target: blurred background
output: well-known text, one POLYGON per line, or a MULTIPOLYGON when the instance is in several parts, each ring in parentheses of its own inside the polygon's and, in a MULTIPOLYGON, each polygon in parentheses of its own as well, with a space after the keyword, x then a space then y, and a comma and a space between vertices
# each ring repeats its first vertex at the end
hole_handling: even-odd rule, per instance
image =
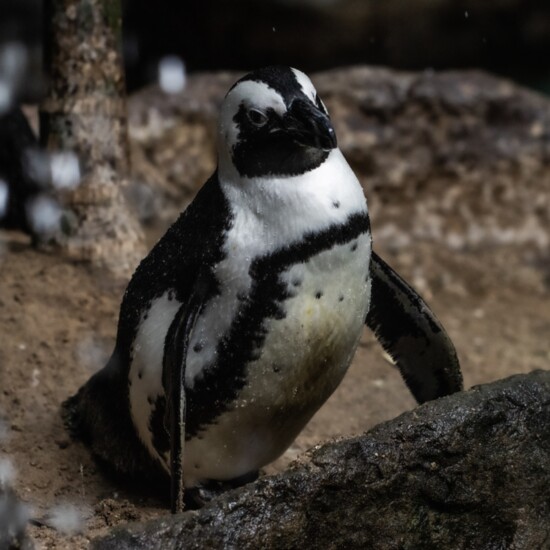
MULTIPOLYGON (((428 301, 457 346, 466 388, 534 369, 549 369, 550 349, 550 0, 137 0, 78 0, 59 20, 77 36, 65 36, 64 78, 50 78, 59 116, 58 134, 69 134, 69 146, 44 148, 38 141, 39 104, 44 115, 48 80, 42 76, 44 21, 48 21, 49 0, 0 0, 0 389, 0 458, 0 473, 35 510, 48 511, 62 500, 74 504, 78 521, 67 532, 83 531, 88 538, 126 519, 141 520, 161 514, 164 506, 119 489, 101 474, 84 446, 72 443, 59 418, 59 405, 105 363, 113 348, 120 298, 135 265, 191 200, 216 166, 217 109, 228 89, 244 71, 271 64, 289 64, 308 72, 332 116, 341 149, 364 187, 369 204, 375 248, 428 301), (62 225, 79 207, 84 235, 89 219, 97 222, 84 240, 87 254, 105 244, 99 263, 74 254, 80 244, 62 225), (60 226, 68 241, 62 251, 42 246, 60 226), (114 36, 120 38, 126 80, 118 69, 114 36), (122 35, 104 33, 122 15, 122 35), (108 270, 122 264, 123 255, 128 261, 122 279, 108 270), (88 14, 101 12, 97 33, 88 14), (39 449, 30 463, 29 449, 39 449)), ((402 380, 367 329, 345 381, 288 450, 268 471, 279 471, 309 447, 333 437, 357 434, 416 406, 402 380)), ((81 536, 62 544, 57 534, 33 526, 31 533, 42 547, 69 548, 87 547, 81 536)))
MULTIPOLYGON (((169 54, 182 58, 190 72, 223 69, 245 70, 269 64, 291 64, 308 72, 355 64, 381 65, 410 70, 462 68, 482 68, 526 84, 536 89, 550 91, 550 72, 548 60, 550 49, 550 4, 545 0, 494 0, 490 2, 457 0, 294 0, 155 0, 122 0, 124 27, 124 55, 128 89, 134 90, 156 79, 158 62, 169 54)), ((34 69, 39 65, 42 0, 3 0, 0 4, 0 41, 22 41, 31 49, 34 69)))

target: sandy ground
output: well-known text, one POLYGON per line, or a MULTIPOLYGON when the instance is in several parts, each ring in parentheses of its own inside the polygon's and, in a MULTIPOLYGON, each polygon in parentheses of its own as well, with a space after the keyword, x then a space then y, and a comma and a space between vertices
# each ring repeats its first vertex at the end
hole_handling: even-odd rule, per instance
MULTIPOLYGON (((76 390, 105 361, 113 345, 122 287, 85 267, 32 249, 23 234, 0 232, 0 447, 0 475, 10 476, 7 460, 13 465, 13 485, 37 518, 52 513, 66 530, 80 524, 80 535, 69 534, 45 526, 29 528, 37 548, 86 548, 89 540, 121 522, 146 519, 167 513, 166 503, 121 487, 103 477, 83 446, 70 440, 59 417, 59 404, 76 390)), ((525 250, 497 249, 465 253, 454 252, 435 244, 421 243, 393 255, 378 251, 423 293, 455 341, 463 368, 466 387, 537 368, 549 368, 550 298, 549 267, 525 250)), ((282 458, 266 471, 279 471, 306 449, 330 438, 358 434, 415 406, 396 369, 389 364, 372 335, 366 330, 347 378, 282 458)))

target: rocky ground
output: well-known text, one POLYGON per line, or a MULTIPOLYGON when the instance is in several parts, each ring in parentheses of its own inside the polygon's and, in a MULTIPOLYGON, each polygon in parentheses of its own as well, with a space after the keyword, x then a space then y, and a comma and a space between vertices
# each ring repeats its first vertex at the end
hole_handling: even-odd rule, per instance
MULTIPOLYGON (((442 80, 428 80, 430 93, 414 95, 408 87, 415 78, 385 73, 377 76, 381 101, 364 105, 373 89, 356 76, 346 96, 335 90, 327 102, 336 115, 340 140, 362 178, 372 207, 375 246, 380 254, 424 295, 447 329, 458 350, 467 387, 539 368, 548 368, 550 361, 550 261, 548 253, 548 184, 544 171, 548 158, 548 102, 500 81, 456 78, 471 95, 466 104, 447 79, 447 100, 441 101, 442 80), (380 151, 374 164, 358 154, 352 131, 360 132, 365 147, 380 151), (415 134, 421 126, 425 135, 439 137, 421 144, 415 134), (407 92, 397 97, 392 91, 399 84, 407 92), (348 115, 361 103, 359 119, 348 115), (421 156, 430 152, 447 150, 447 155, 421 156), (396 98, 397 105, 388 110, 389 96, 396 98), (409 172, 389 171, 390 167, 409 168, 409 172), (484 147, 493 143, 493 157, 484 147)), ((58 527, 32 525, 29 530, 38 548, 85 548, 90 540, 120 523, 157 517, 167 512, 167 502, 118 485, 102 475, 83 446, 70 441, 59 418, 59 405, 102 365, 113 347, 119 303, 124 287, 87 266, 34 250, 25 236, 14 231, 0 234, 0 483, 11 483, 34 516, 58 527)), ((282 470, 309 447, 332 438, 358 434, 415 406, 413 399, 367 329, 345 381, 289 449, 266 473, 282 470)), ((178 106, 187 123, 176 124, 158 116, 158 103, 140 111, 134 104, 131 114, 136 162, 142 183, 137 198, 161 196, 163 203, 149 211, 149 238, 152 243, 170 216, 163 207, 169 200, 183 206, 194 186, 180 181, 176 165, 188 162, 177 150, 179 136, 199 136, 189 148, 196 152, 195 174, 206 171, 212 161, 200 144, 213 134, 203 107, 208 98, 203 94, 203 102, 188 96, 178 106), (146 116, 157 117, 157 135, 140 135, 135 120, 146 116), (148 169, 154 187, 142 187, 148 169), (185 133, 186 124, 194 124, 195 133, 185 133)), ((325 86, 337 79, 325 75, 325 86)))

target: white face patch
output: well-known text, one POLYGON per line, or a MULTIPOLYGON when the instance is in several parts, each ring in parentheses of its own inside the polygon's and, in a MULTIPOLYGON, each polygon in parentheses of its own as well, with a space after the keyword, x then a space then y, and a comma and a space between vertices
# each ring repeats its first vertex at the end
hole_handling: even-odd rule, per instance
POLYGON ((316 90, 308 76, 304 73, 295 68, 291 68, 304 94, 315 104, 317 94, 316 90))
POLYGON ((238 129, 237 124, 233 120, 242 104, 247 108, 254 108, 260 111, 264 111, 271 108, 282 117, 287 109, 283 99, 280 94, 263 82, 245 81, 236 85, 227 95, 222 105, 219 122, 219 149, 220 155, 229 153, 237 142, 238 138, 238 129))
POLYGON ((345 223, 349 216, 356 213, 367 212, 366 200, 361 186, 339 149, 333 149, 324 163, 314 170, 298 176, 286 177, 270 177, 246 178, 239 176, 235 169, 227 171, 220 167, 219 177, 221 186, 231 205, 234 216, 234 231, 238 234, 241 247, 247 247, 246 255, 252 257, 285 247, 302 239, 305 234, 324 230, 334 224, 345 223))

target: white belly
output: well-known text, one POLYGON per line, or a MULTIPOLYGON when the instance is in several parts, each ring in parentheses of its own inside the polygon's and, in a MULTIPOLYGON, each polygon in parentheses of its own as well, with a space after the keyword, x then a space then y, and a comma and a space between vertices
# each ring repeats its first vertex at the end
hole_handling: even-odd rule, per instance
POLYGON ((184 458, 184 476, 186 486, 193 486, 205 479, 232 479, 257 469, 272 461, 285 451, 308 421, 336 388, 350 365, 363 328, 370 301, 370 282, 366 281, 370 256, 370 236, 364 235, 358 239, 358 246, 352 250, 355 241, 320 254, 305 264, 296 265, 280 275, 294 293, 284 304, 286 315, 282 320, 270 319, 266 321, 267 334, 260 357, 247 366, 247 383, 231 407, 196 437, 186 442, 184 458), (301 281, 300 287, 293 287, 293 281, 301 281))
MULTIPOLYGON (((265 320, 266 335, 259 358, 249 363, 246 368, 246 385, 229 408, 184 445, 184 478, 186 486, 193 486, 206 479, 229 480, 255 470, 272 461, 282 454, 316 411, 337 387, 350 364, 363 328, 370 301, 370 282, 367 278, 370 255, 370 235, 364 234, 357 239, 316 255, 304 264, 296 264, 280 274, 280 279, 286 284, 290 297, 284 301, 285 318, 279 320, 271 318, 265 320)), ((129 375, 130 382, 129 395, 133 421, 139 436, 153 456, 157 457, 168 472, 169 454, 159 455, 153 443, 150 422, 157 398, 163 396, 162 369, 164 342, 169 327, 180 305, 168 292, 155 301, 144 316, 137 332, 129 375)), ((232 310, 221 296, 219 303, 224 305, 222 315, 232 310)), ((218 335, 213 333, 208 337, 212 345, 218 335)), ((217 314, 209 307, 204 315, 217 314)))

